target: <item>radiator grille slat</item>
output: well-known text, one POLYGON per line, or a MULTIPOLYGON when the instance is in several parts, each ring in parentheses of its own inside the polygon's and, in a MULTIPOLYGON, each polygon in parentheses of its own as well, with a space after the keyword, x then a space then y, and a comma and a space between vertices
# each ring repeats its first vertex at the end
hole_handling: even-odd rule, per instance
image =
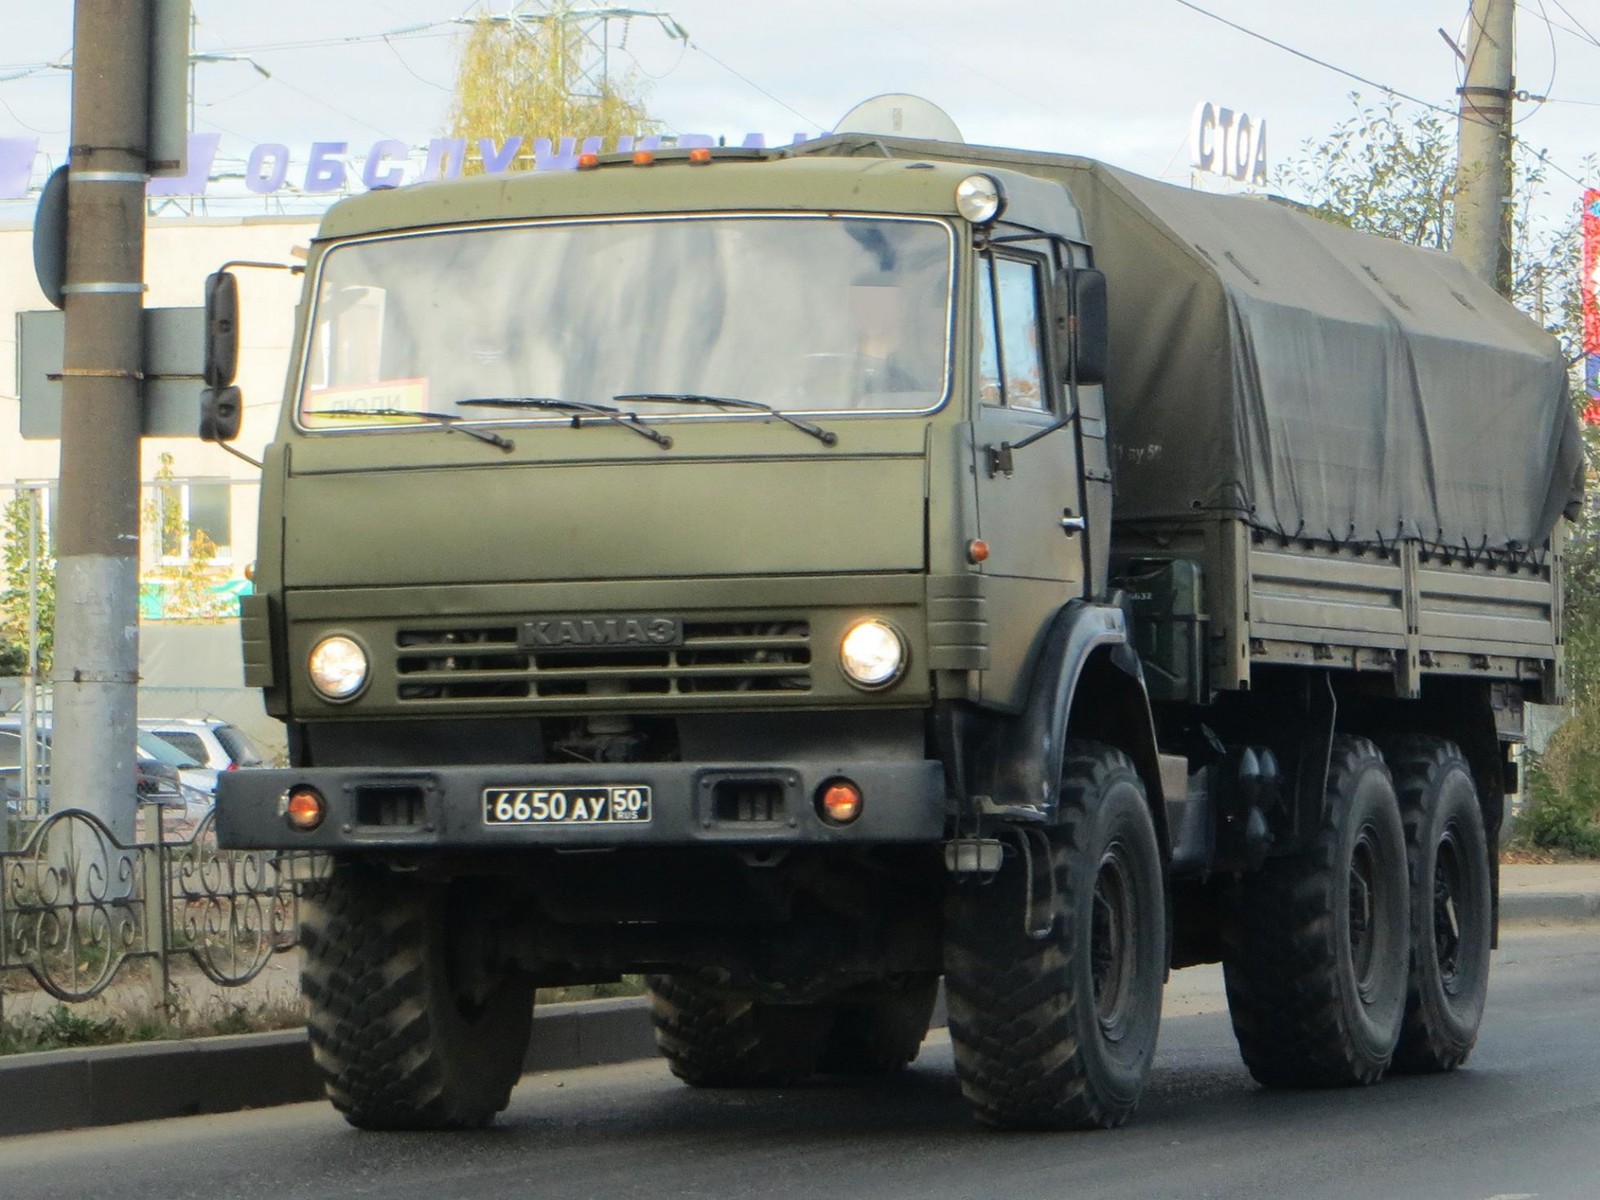
POLYGON ((407 628, 397 633, 394 664, 400 701, 502 698, 549 699, 566 702, 632 695, 734 695, 752 692, 803 692, 811 690, 810 626, 805 620, 685 622, 683 645, 667 648, 588 649, 579 651, 535 651, 518 646, 517 627, 500 624, 481 627, 407 628))

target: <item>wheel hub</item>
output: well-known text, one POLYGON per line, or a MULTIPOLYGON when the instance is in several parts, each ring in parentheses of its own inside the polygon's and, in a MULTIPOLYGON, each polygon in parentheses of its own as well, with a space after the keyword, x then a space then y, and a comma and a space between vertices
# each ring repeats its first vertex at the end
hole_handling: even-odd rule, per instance
POLYGON ((1447 992, 1455 995, 1459 986, 1458 974, 1461 945, 1461 932, 1458 904, 1462 892, 1464 876, 1462 854, 1453 823, 1445 832, 1437 849, 1433 882, 1433 936, 1441 983, 1447 992))
POLYGON ((1106 1039, 1114 1041, 1122 1037, 1127 1020, 1132 983, 1132 969, 1136 932, 1136 922, 1125 848, 1119 843, 1110 847, 1102 858, 1095 881, 1089 950, 1092 986, 1097 1017, 1106 1039))
POLYGON ((1373 843, 1371 829, 1364 828, 1354 848, 1349 875, 1348 902, 1349 946, 1357 987, 1364 1000, 1370 1000, 1375 982, 1374 973, 1378 935, 1375 919, 1375 883, 1377 867, 1377 850, 1373 843))

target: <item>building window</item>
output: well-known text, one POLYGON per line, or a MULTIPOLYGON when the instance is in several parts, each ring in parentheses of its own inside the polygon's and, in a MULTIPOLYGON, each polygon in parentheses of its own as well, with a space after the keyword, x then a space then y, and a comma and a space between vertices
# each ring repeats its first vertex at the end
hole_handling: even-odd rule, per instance
POLYGON ((53 558, 56 554, 56 518, 59 502, 59 486, 54 482, 22 481, 16 484, 12 496, 24 505, 18 509, 17 532, 26 544, 28 526, 26 505, 30 496, 37 496, 39 518, 38 543, 42 557, 53 558))
POLYGON ((231 528, 231 487, 224 483, 196 483, 188 485, 188 502, 187 519, 194 529, 205 534, 217 548, 219 557, 231 558, 232 543, 231 528))
POLYGON ((231 486, 224 482, 198 481, 175 481, 157 485, 152 489, 155 514, 153 533, 158 541, 160 559, 164 562, 187 562, 197 539, 203 536, 214 548, 213 561, 230 561, 232 557, 232 521, 231 486))

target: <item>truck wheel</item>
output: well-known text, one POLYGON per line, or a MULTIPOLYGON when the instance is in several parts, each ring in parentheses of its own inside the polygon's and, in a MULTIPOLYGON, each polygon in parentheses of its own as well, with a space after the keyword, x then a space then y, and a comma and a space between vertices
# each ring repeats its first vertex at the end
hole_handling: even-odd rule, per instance
POLYGON ((1133 1112, 1147 1080, 1157 1040, 1165 969, 1165 908, 1160 854, 1143 786, 1126 754, 1096 743, 1075 740, 1067 749, 1057 826, 1044 841, 1028 833, 1030 852, 1009 854, 992 882, 952 888, 946 914, 946 985, 950 1029, 961 1087, 978 1119, 993 1126, 1034 1129, 1105 1128, 1121 1124, 1133 1112), (1026 926, 1030 920, 1047 931, 1035 938, 1026 926))
POLYGON ((1322 825, 1310 847, 1294 855, 1273 859, 1243 880, 1237 910, 1224 933, 1223 960, 1230 1015, 1242 1056, 1253 1077, 1266 1087, 1328 1087, 1376 1083, 1389 1064, 1398 1038, 1405 1001, 1409 915, 1403 830, 1391 777, 1375 745, 1363 738, 1340 736, 1333 742, 1322 825))
POLYGON ((531 1031, 534 987, 525 977, 509 971, 471 970, 463 959, 465 948, 482 944, 471 936, 471 921, 452 920, 449 890, 361 864, 339 863, 324 893, 309 902, 302 919, 302 990, 309 1004, 309 1039, 330 1100, 352 1125, 366 1129, 439 1130, 483 1127, 505 1106, 521 1071, 531 1031))
POLYGON ((694 974, 646 975, 656 1042, 674 1075, 691 1086, 715 1088, 782 1086, 800 1082, 814 1073, 827 1028, 828 1012, 821 1006, 779 1006, 725 994, 694 974))
POLYGON ((844 1075, 882 1075, 899 1071, 917 1057, 930 1024, 938 989, 938 975, 915 975, 890 983, 866 995, 845 999, 832 1006, 831 1021, 818 1066, 822 1073, 844 1075))
POLYGON ((1411 902, 1411 954, 1405 1013, 1393 1069, 1410 1073, 1449 1071, 1465 1062, 1475 1042, 1487 991, 1491 936, 1491 881, 1486 832, 1471 770, 1457 746, 1441 739, 1418 737, 1398 741, 1389 751, 1405 831, 1411 902))

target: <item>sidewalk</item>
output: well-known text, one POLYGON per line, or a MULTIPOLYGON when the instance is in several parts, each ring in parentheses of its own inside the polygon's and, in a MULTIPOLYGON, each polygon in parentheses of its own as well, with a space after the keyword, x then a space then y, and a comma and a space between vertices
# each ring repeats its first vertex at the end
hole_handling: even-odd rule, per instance
POLYGON ((1547 865, 1501 865, 1501 919, 1503 924, 1538 924, 1589 921, 1600 918, 1600 861, 1547 865))
MULTIPOLYGON (((320 1099, 322 1094, 303 1031, 290 1031, 0 1057, 0 1095, 28 1100, 0 1105, 0 1136, 237 1110, 320 1099)), ((536 1013, 534 1033, 525 1065, 527 1071, 556 1070, 649 1058, 655 1053, 646 1003, 640 998, 542 1006, 536 1013)), ((1510 865, 1501 867, 1501 921, 1506 930, 1583 922, 1600 922, 1600 862, 1551 865, 1510 865)))

